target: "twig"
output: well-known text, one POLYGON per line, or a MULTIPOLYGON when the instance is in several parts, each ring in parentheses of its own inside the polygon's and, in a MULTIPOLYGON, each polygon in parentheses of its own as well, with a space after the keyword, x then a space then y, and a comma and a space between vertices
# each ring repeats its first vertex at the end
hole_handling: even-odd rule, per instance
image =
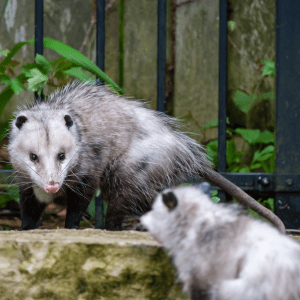
MULTIPOLYGON (((96 1, 94 1, 94 7, 93 11, 90 25, 86 33, 85 37, 81 46, 79 50, 79 52, 82 52, 85 47, 89 36, 93 27, 96 23, 96 1)), ((105 5, 105 9, 106 11, 111 8, 115 0, 111 0, 105 5)))
POLYGON ((1 24, 1 20, 5 12, 6 7, 9 0, 6 0, 6 1, 3 8, 2 13, 0 17, 0 22, 1 24))
POLYGON ((86 34, 83 42, 79 50, 79 52, 82 52, 84 48, 85 47, 89 36, 93 26, 94 26, 95 23, 96 25, 96 19, 94 18, 92 18, 91 22, 86 34))
POLYGON ((180 7, 181 6, 196 2, 196 0, 188 0, 183 2, 182 2, 178 4, 176 4, 176 8, 180 7))
POLYGON ((255 67, 255 69, 259 70, 259 67, 252 61, 247 58, 234 43, 229 35, 228 34, 228 39, 231 44, 242 57, 251 64, 255 67))

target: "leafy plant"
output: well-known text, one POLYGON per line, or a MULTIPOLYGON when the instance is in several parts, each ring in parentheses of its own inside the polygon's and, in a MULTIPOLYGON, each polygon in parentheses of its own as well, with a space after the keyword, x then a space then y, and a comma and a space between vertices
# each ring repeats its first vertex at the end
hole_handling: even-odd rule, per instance
MULTIPOLYGON (((227 172, 248 173, 263 169, 263 171, 269 173, 274 172, 275 166, 275 135, 273 132, 266 130, 238 128, 236 129, 227 128, 226 133, 229 138, 226 142, 226 154, 227 172), (237 151, 234 140, 234 136, 240 136, 247 142, 253 153, 253 157, 251 163, 248 165, 242 164, 242 157, 245 153, 242 151, 237 151)), ((233 99, 238 108, 245 113, 249 112, 255 102, 262 99, 271 98, 275 99, 275 92, 263 93, 259 95, 253 94, 249 94, 244 91, 239 90, 234 93, 233 99)), ((214 140, 209 142, 206 146, 208 156, 211 158, 216 167, 218 164, 218 140, 214 140)), ((276 75, 275 70, 275 63, 272 61, 266 61, 261 61, 264 65, 262 72, 262 76, 269 76, 273 77, 276 75)), ((274 211, 274 198, 270 198, 266 200, 259 199, 258 201, 263 205, 274 211)), ((211 128, 218 127, 218 120, 214 120, 202 127, 204 134, 206 129, 211 128)), ((254 211, 249 210, 251 214, 258 216, 254 211)), ((230 125, 228 119, 226 123, 230 125)), ((215 190, 215 192, 213 196, 217 195, 215 190)))

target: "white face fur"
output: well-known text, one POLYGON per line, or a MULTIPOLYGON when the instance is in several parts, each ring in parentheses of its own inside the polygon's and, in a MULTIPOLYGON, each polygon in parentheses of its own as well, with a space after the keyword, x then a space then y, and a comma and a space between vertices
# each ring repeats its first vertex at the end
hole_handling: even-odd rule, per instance
POLYGON ((16 117, 24 116, 20 126, 16 126, 17 121, 13 121, 12 135, 11 142, 9 146, 10 157, 15 170, 27 175, 25 175, 35 188, 36 186, 48 193, 55 193, 60 189, 65 179, 68 170, 76 161, 78 149, 76 142, 76 130, 75 126, 68 127, 67 124, 70 125, 65 119, 65 114, 57 112, 48 118, 43 117, 43 121, 38 121, 28 113, 22 113, 16 117), (51 190, 52 186, 56 189, 51 190))
POLYGON ((167 189, 157 196, 152 207, 152 210, 141 217, 141 222, 158 241, 162 242, 166 247, 166 242, 170 239, 172 234, 178 235, 178 228, 182 228, 185 235, 190 234, 189 229, 193 229, 193 222, 205 212, 206 212, 208 208, 214 205, 207 195, 204 194, 200 188, 190 187, 180 187, 173 189, 167 189), (182 222, 188 227, 183 229, 182 226, 176 226, 182 222))

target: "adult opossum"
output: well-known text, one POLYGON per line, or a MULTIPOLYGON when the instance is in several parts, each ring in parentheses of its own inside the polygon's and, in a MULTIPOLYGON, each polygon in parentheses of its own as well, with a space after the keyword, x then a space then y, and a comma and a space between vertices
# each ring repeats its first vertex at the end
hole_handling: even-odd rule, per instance
POLYGON ((82 214, 86 209, 96 189, 100 188, 104 196, 108 201, 106 228, 120 228, 124 215, 129 211, 139 214, 150 209, 152 201, 158 191, 187 180, 188 176, 201 176, 220 187, 243 203, 268 219, 284 232, 284 227, 282 221, 233 184, 211 169, 210 164, 201 146, 192 139, 176 130, 176 120, 146 108, 141 102, 135 101, 113 94, 108 87, 89 84, 74 83, 51 95, 46 99, 18 111, 12 124, 8 149, 11 161, 16 172, 20 188, 20 202, 22 218, 22 230, 35 228, 46 203, 56 198, 63 198, 67 200, 66 228, 77 228, 82 214))
POLYGON ((245 209, 235 205, 215 204, 197 187, 181 187, 173 189, 168 189, 158 195, 153 205, 153 210, 142 216, 141 221, 154 237, 160 241, 169 252, 177 269, 179 278, 184 284, 184 289, 189 292, 192 300, 198 299, 217 300, 300 300, 300 245, 268 224, 250 217, 244 214, 245 209))

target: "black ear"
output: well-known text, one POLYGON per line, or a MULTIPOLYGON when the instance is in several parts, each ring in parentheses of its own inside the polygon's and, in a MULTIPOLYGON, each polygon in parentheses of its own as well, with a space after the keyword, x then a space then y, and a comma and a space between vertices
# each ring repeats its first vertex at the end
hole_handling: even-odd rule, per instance
POLYGON ((20 128, 21 130, 21 128, 23 125, 28 119, 24 116, 19 116, 16 120, 15 124, 19 130, 20 128))
POLYGON ((68 128, 68 129, 73 125, 73 121, 71 117, 69 115, 65 115, 64 117, 66 124, 66 125, 68 128))
POLYGON ((178 202, 176 197, 173 192, 169 192, 165 194, 162 194, 162 199, 164 203, 170 211, 176 208, 178 202))

